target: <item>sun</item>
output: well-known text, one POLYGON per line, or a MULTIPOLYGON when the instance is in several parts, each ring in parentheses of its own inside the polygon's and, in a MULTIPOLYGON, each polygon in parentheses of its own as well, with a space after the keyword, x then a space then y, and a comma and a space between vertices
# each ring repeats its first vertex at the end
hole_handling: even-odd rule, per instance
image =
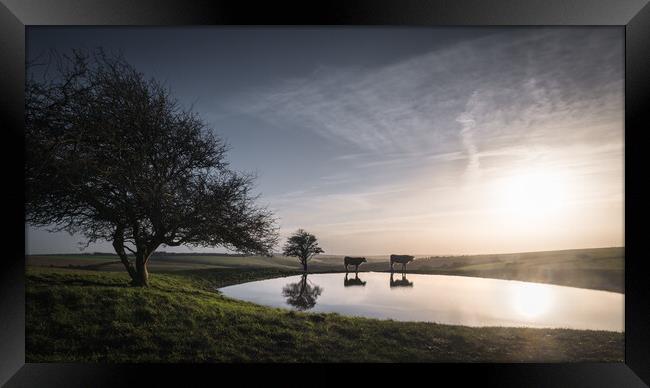
POLYGON ((520 218, 527 219, 544 217, 557 212, 566 203, 568 196, 568 181, 565 174, 560 171, 553 171, 538 169, 529 169, 531 170, 516 171, 499 181, 496 186, 497 200, 499 208, 509 214, 510 218, 520 218))

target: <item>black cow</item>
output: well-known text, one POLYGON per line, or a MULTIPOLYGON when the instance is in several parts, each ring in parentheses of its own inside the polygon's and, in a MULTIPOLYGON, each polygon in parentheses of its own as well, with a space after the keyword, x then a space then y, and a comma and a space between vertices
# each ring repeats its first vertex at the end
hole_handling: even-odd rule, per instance
POLYGON ((353 257, 345 256, 344 259, 344 263, 346 271, 347 273, 348 271, 348 265, 354 265, 355 267, 355 272, 358 272, 358 268, 360 264, 367 261, 365 257, 353 257))
POLYGON ((391 254, 390 257, 390 268, 392 272, 394 263, 402 264, 402 271, 404 272, 406 269, 406 265, 415 258, 413 257, 415 256, 405 255, 399 255, 391 254))

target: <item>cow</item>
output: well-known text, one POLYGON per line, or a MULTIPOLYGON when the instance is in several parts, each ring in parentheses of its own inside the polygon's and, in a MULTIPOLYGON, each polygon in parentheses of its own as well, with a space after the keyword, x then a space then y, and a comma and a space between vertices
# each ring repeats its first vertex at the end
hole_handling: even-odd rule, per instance
POLYGON ((367 261, 365 257, 355 257, 345 256, 344 259, 344 263, 346 271, 347 274, 348 270, 348 265, 354 265, 355 267, 355 272, 358 272, 358 268, 360 264, 367 261))
POLYGON ((393 268, 394 263, 402 264, 402 269, 403 273, 406 269, 406 265, 415 258, 413 257, 415 256, 405 255, 399 255, 391 254, 390 257, 390 265, 391 273, 394 269, 393 268))
POLYGON ((365 286, 366 282, 367 281, 362 281, 358 276, 358 274, 355 275, 355 278, 351 279, 348 279, 348 273, 346 272, 344 280, 344 287, 355 286, 365 286))
POLYGON ((413 287, 413 282, 409 281, 404 273, 402 275, 402 279, 396 280, 393 279, 393 274, 391 271, 390 282, 390 287, 413 287))

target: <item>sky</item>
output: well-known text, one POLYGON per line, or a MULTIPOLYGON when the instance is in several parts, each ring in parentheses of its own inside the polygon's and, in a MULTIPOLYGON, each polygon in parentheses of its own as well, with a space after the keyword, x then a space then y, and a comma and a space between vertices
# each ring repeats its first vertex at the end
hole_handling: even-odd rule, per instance
MULTIPOLYGON (((618 246, 624 246, 624 30, 619 27, 456 27, 439 28, 308 27, 27 27, 28 60, 52 49, 64 52, 76 48, 101 48, 122 52, 126 59, 144 74, 164 82, 184 106, 192 108, 232 148, 227 156, 235 170, 257 173, 256 191, 261 194, 259 204, 268 206, 278 217, 282 241, 299 227, 315 234, 327 254, 371 255, 402 254, 428 255, 498 253, 618 246)), ((83 237, 26 227, 26 253, 78 253, 83 237)), ((222 248, 162 247, 158 250, 182 252, 225 252, 222 248)), ((90 245, 85 251, 112 252, 110 242, 90 245)))

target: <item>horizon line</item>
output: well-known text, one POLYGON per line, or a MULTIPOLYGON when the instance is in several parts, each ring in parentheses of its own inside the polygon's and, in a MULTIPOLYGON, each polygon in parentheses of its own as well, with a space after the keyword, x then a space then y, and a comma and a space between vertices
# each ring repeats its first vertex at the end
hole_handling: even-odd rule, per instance
MULTIPOLYGON (((520 254, 551 252, 573 251, 578 250, 608 249, 619 248, 626 248, 623 244, 622 246, 608 246, 596 247, 574 248, 554 249, 546 250, 524 251, 481 253, 438 254, 429 253, 423 254, 410 254, 413 256, 443 257, 474 256, 499 255, 520 254)), ((235 256, 263 256, 258 254, 233 253, 221 252, 178 252, 156 251, 151 254, 162 253, 176 255, 212 255, 235 256)), ((118 255, 114 252, 109 252, 95 251, 93 252, 65 253, 37 253, 25 254, 25 256, 47 256, 70 255, 118 255)), ((342 256, 352 255, 335 253, 329 254, 325 253, 316 255, 313 257, 342 256)), ((356 254, 356 256, 388 256, 392 254, 385 253, 383 254, 356 254)), ((284 256, 281 252, 274 252, 272 256, 284 256)))

